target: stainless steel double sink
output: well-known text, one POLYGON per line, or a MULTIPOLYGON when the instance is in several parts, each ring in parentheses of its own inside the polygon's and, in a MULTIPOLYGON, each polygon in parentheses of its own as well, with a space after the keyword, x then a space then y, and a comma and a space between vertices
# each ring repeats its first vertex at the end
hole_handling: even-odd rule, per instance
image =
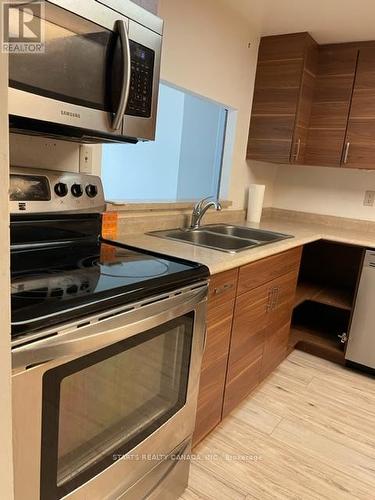
POLYGON ((198 229, 177 229, 161 231, 154 231, 147 234, 166 239, 176 240, 199 246, 230 253, 235 253, 293 237, 285 234, 269 231, 239 226, 222 224, 216 224, 203 226, 198 229))

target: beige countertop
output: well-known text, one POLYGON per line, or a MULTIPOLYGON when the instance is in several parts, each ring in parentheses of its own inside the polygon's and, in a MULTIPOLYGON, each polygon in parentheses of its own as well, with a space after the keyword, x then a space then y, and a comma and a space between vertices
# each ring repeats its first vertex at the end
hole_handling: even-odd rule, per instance
POLYGON ((375 248, 375 232, 366 230, 366 226, 362 223, 355 224, 354 222, 348 223, 343 222, 339 225, 335 226, 325 223, 316 223, 286 220, 276 217, 272 217, 264 220, 259 224, 242 223, 243 226, 261 228, 288 234, 295 236, 289 239, 233 254, 223 252, 196 246, 182 242, 174 241, 144 234, 123 236, 118 240, 129 245, 204 264, 209 268, 212 275, 247 264, 283 251, 321 239, 371 248, 375 248))

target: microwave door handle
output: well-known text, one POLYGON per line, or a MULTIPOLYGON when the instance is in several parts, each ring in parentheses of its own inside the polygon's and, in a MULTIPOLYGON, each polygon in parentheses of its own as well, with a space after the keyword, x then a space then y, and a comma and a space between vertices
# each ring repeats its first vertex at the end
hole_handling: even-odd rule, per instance
POLYGON ((122 121, 124 117, 130 89, 131 67, 131 56, 128 32, 124 21, 118 20, 116 23, 116 28, 119 35, 121 45, 123 69, 123 78, 120 99, 118 107, 113 117, 112 125, 112 129, 116 131, 120 128, 122 121))

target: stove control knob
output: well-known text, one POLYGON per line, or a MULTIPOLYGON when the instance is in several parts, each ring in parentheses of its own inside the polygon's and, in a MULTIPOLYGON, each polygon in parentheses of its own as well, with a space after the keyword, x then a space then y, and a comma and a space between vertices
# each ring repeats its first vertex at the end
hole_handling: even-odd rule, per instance
POLYGON ((65 183, 59 182, 54 186, 54 190, 57 196, 61 197, 65 197, 68 193, 68 187, 65 183))
POLYGON ((82 196, 83 194, 83 189, 81 185, 79 184, 73 184, 71 188, 71 192, 74 197, 78 198, 82 196))
POLYGON ((86 186, 86 193, 88 197, 92 198, 96 197, 98 193, 98 189, 97 186, 90 184, 86 186))

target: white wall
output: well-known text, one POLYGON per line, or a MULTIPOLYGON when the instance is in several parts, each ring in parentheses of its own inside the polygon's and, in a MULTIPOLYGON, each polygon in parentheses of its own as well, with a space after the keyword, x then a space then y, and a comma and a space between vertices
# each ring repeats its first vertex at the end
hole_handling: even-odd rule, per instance
POLYGON ((318 43, 335 43, 350 42, 360 40, 374 40, 374 32, 375 4, 373 0, 322 0, 216 0, 228 5, 252 23, 256 22, 260 26, 262 35, 271 35, 307 31, 311 33, 318 43))
MULTIPOLYGON (((159 15, 165 19, 165 34, 164 38, 161 74, 163 79, 173 84, 209 98, 230 108, 232 113, 236 113, 237 126, 233 146, 233 158, 229 174, 230 184, 228 196, 233 202, 235 209, 244 207, 247 183, 256 181, 257 172, 249 167, 245 159, 253 89, 259 40, 258 29, 242 16, 233 12, 230 6, 222 5, 215 0, 191 0, 187 1, 159 0, 159 15)), ((230 116, 231 122, 234 116, 230 116)))
POLYGON ((11 367, 10 344, 10 294, 9 275, 10 271, 9 254, 9 221, 8 198, 9 175, 8 138, 8 123, 7 104, 8 82, 7 59, 4 54, 0 52, 0 170, 1 174, 0 191, 0 208, 1 212, 0 223, 0 301, 1 305, 0 324, 0 499, 12 500, 13 496, 12 447, 11 404, 11 367))
POLYGON ((62 141, 48 139, 34 136, 30 136, 18 134, 10 134, 10 161, 13 166, 41 168, 77 172, 79 171, 79 167, 80 149, 77 143, 62 141))
MULTIPOLYGON (((271 182, 267 184, 267 188, 272 194, 272 198, 266 205, 284 209, 293 210, 367 220, 375 221, 375 207, 368 207, 362 206, 365 190, 375 190, 375 172, 364 171, 341 168, 295 166, 281 166, 277 167, 276 174, 271 182)), ((269 170, 269 165, 263 164, 263 170, 269 170)))

